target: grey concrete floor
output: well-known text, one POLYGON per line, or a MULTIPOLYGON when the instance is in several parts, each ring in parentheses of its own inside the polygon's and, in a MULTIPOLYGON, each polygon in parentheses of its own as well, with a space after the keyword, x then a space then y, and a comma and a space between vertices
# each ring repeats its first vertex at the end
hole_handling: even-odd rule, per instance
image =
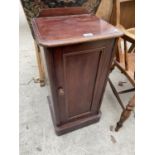
MULTIPOLYGON (((118 132, 111 131, 112 127, 114 128, 116 123, 120 117, 121 109, 118 103, 109 86, 107 85, 101 109, 102 113, 101 120, 97 123, 89 126, 64 135, 59 137, 55 135, 53 126, 46 98, 48 94, 46 87, 40 87, 39 84, 34 83, 32 79, 37 77, 38 73, 34 47, 32 37, 22 9, 20 7, 20 51, 19 49, 20 57, 20 112, 19 110, 20 118, 20 155, 134 155, 134 118, 133 113, 131 116, 125 123, 122 129, 118 132)), ((119 80, 127 81, 125 77, 116 69, 110 76, 116 85, 119 80)), ((125 94, 121 97, 126 104, 132 94, 125 94)), ((124 89, 130 87, 130 83, 126 83, 123 87, 118 87, 119 90, 124 89)))

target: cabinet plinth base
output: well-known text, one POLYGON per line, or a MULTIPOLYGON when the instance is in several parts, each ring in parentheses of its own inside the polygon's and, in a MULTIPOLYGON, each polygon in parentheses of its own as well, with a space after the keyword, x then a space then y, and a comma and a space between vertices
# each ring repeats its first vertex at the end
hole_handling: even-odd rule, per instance
POLYGON ((101 116, 101 112, 98 113, 98 114, 84 118, 80 118, 72 122, 69 122, 59 126, 56 126, 54 114, 52 106, 51 100, 49 96, 47 96, 48 101, 51 114, 55 130, 56 134, 59 136, 63 134, 67 133, 80 128, 87 126, 94 123, 98 122, 101 116))

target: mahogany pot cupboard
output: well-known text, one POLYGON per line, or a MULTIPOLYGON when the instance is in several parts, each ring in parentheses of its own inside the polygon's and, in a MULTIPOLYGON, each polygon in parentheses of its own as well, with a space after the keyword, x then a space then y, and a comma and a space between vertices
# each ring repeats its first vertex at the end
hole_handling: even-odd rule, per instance
POLYGON ((44 62, 46 67, 47 75, 47 83, 49 87, 49 93, 48 100, 51 113, 55 129, 57 136, 99 121, 101 115, 100 108, 104 92, 106 85, 111 64, 114 53, 114 49, 117 42, 117 38, 123 35, 123 33, 108 23, 92 14, 84 13, 85 14, 70 15, 50 17, 40 17, 32 19, 32 23, 35 39, 37 44, 43 48, 44 62))

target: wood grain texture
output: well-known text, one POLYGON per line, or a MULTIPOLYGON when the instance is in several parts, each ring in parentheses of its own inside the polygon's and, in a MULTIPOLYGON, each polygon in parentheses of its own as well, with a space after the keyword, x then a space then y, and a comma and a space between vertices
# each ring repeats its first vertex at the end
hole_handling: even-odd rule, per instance
POLYGON ((119 0, 113 0, 113 6, 110 22, 111 23, 114 25, 120 25, 124 27, 126 29, 132 28, 135 27, 135 0, 130 0, 122 1, 122 2, 119 0))
POLYGON ((110 39, 106 40, 97 41, 89 43, 83 43, 74 45, 59 47, 45 47, 44 51, 46 64, 48 73, 48 76, 50 80, 50 86, 52 94, 50 92, 50 96, 54 96, 53 97, 54 102, 50 106, 52 109, 51 113, 53 113, 53 118, 55 123, 56 129, 57 134, 64 133, 71 131, 72 129, 76 129, 77 124, 74 122, 78 122, 78 127, 80 124, 80 120, 86 121, 88 118, 90 122, 95 122, 89 118, 100 120, 98 116, 104 92, 111 63, 114 51, 113 48, 116 39, 110 39), (67 131, 67 124, 71 124, 68 127, 67 131), (62 91, 60 94, 60 90, 62 91), (63 129, 65 125, 65 129, 63 129))
MULTIPOLYGON (((55 133, 59 136, 75 130, 79 129, 92 124, 95 123, 96 123, 100 120, 101 114, 101 113, 100 111, 97 115, 93 115, 89 117, 78 119, 74 120, 76 121, 70 122, 69 122, 60 126, 57 126, 55 122, 54 125, 55 133)), ((52 103, 51 99, 52 100, 48 95, 47 100, 48 98, 49 107, 51 112, 51 116, 54 123, 55 121, 55 115, 52 104, 52 103)))
POLYGON ((122 35, 123 33, 111 25, 104 21, 103 21, 92 15, 86 14, 81 15, 74 15, 54 17, 45 17, 34 19, 33 26, 35 35, 37 42, 43 46, 46 70, 50 90, 48 99, 52 116, 53 121, 56 133, 59 135, 66 133, 90 124, 99 121, 100 115, 100 108, 108 77, 109 71, 114 53, 114 46, 116 43, 117 37, 122 35), (82 35, 85 33, 90 33, 94 34, 93 36, 85 37, 82 35), (53 102, 49 101, 53 98, 53 102))
MULTIPOLYGON (((88 14, 88 11, 85 9, 81 7, 70 7, 68 8, 52 8, 54 9, 49 8, 40 10, 40 12, 38 16, 39 17, 46 17, 61 16, 82 14, 88 14)), ((40 86, 45 86, 46 82, 45 84, 45 78, 44 67, 42 63, 42 58, 40 53, 40 49, 39 45, 37 45, 35 40, 34 39, 34 43, 36 51, 37 62, 38 66, 39 74, 39 78, 40 86)), ((33 32, 32 30, 32 34, 34 34, 33 32)))
POLYGON ((98 67, 99 62, 101 55, 102 49, 93 49, 95 50, 80 51, 77 53, 73 52, 69 53, 65 53, 63 57, 64 59, 64 69, 66 85, 66 94, 67 96, 66 101, 68 104, 68 114, 71 118, 84 113, 90 112, 93 93, 98 67))
POLYGON ((85 8, 79 7, 70 7, 68 8, 62 8, 64 9, 60 8, 54 8, 50 9, 52 8, 45 9, 41 9, 38 17, 47 17, 51 16, 49 17, 58 16, 63 16, 70 15, 85 14, 89 14, 89 13, 85 8))
POLYGON ((45 46, 51 47, 63 45, 72 44, 97 40, 112 38, 121 36, 123 33, 114 27, 103 20, 96 17, 97 16, 85 14, 83 15, 63 16, 55 17, 35 18, 34 18, 32 22, 33 28, 35 34, 35 38, 40 45, 45 46), (92 34, 92 36, 86 37, 85 38, 84 34, 92 34))

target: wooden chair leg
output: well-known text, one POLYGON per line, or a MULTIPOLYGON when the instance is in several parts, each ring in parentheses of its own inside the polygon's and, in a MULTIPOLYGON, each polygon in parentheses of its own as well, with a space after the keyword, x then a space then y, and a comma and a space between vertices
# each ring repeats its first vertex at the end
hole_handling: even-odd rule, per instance
POLYGON ((41 87, 45 86, 45 75, 43 66, 41 58, 41 54, 39 46, 37 45, 35 41, 34 41, 36 52, 37 61, 38 65, 39 75, 39 79, 37 80, 40 84, 41 87))
POLYGON ((132 112, 134 107, 135 107, 135 94, 129 102, 128 105, 127 104, 125 111, 124 109, 121 115, 120 119, 116 126, 115 131, 117 131, 122 127, 124 122, 128 119, 131 113, 131 110, 132 112))

